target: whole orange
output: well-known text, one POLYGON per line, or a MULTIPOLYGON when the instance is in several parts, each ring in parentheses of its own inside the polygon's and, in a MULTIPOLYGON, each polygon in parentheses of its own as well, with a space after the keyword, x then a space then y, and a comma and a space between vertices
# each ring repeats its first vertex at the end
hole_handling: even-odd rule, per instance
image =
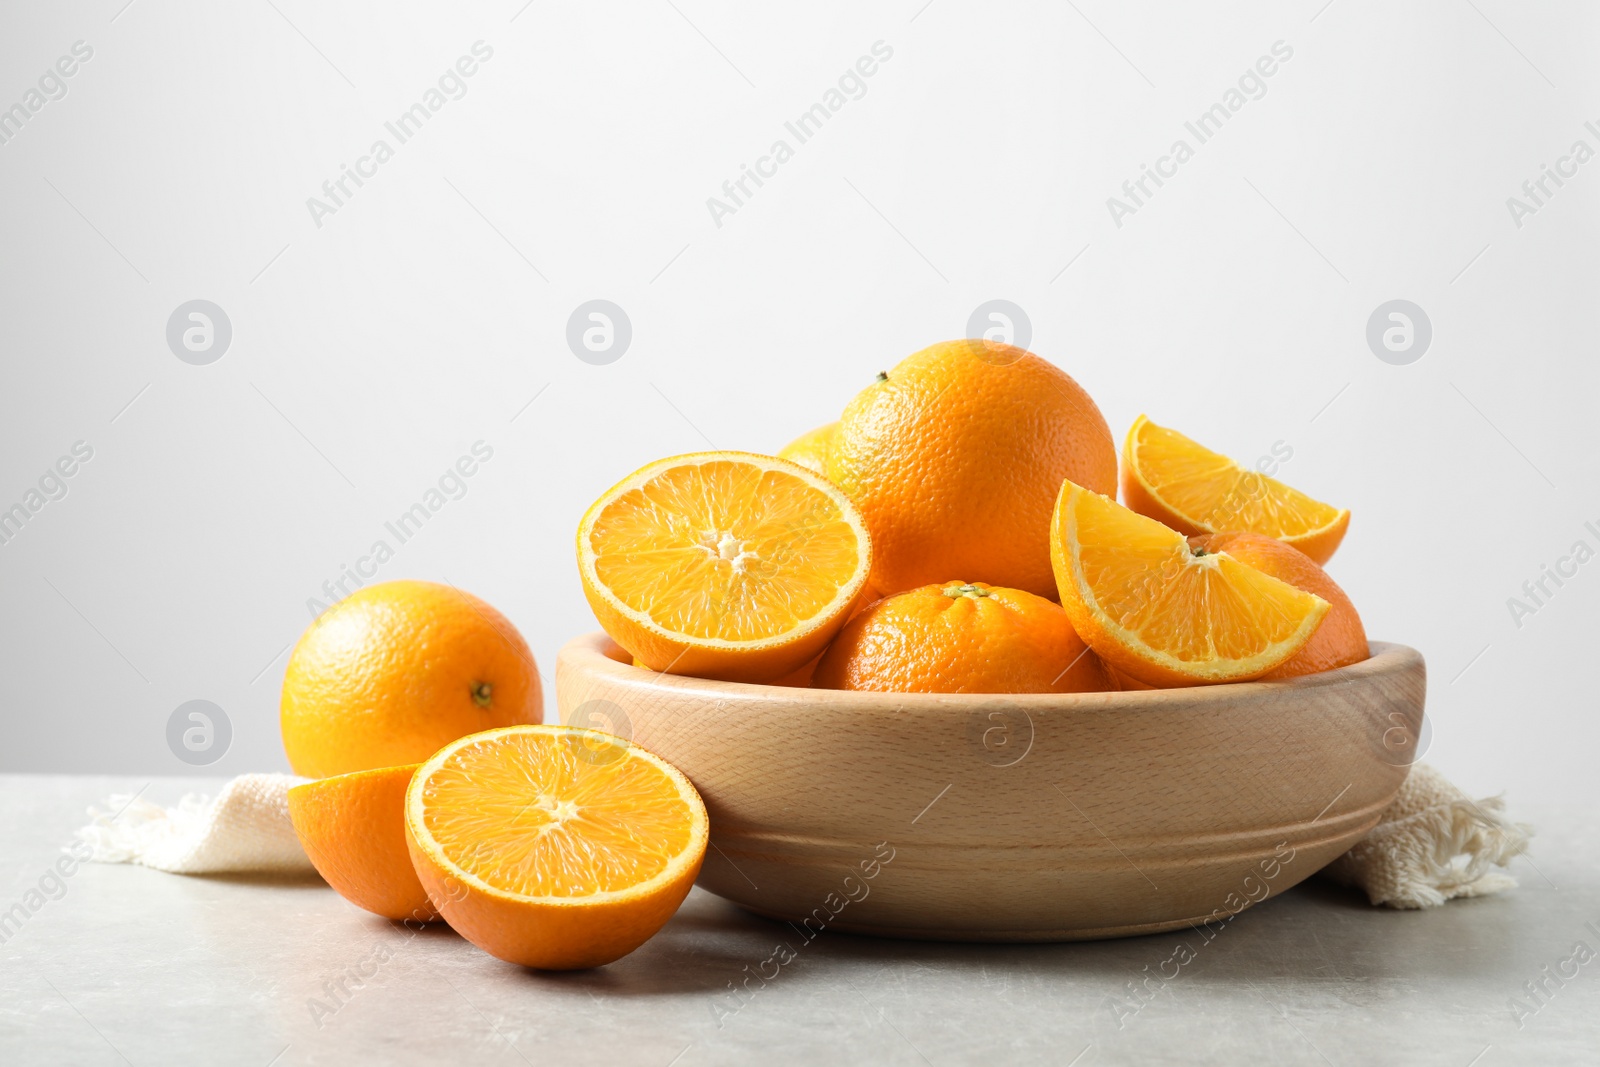
POLYGON ((1098 658, 1083 644, 1060 605, 1025 591, 960 581, 928 585, 879 600, 847 625, 818 663, 811 685, 820 688, 897 692, 1034 693, 1100 691, 1111 687, 1098 658))
POLYGON ((540 677, 527 643, 507 619, 483 600, 448 585, 406 580, 367 586, 323 613, 301 637, 289 659, 281 696, 280 719, 285 749, 294 773, 314 778, 423 762, 446 744, 468 734, 496 727, 542 722, 543 709, 540 677))
POLYGON ((1065 478, 1104 494, 1116 494, 1117 450, 1103 416, 1089 395, 1068 375, 1034 353, 981 339, 939 343, 909 356, 855 397, 845 409, 828 453, 826 475, 846 492, 862 513, 874 545, 871 587, 890 594, 958 575, 1054 598, 1048 532, 1055 500, 1065 478))
POLYGON ((1190 544, 1210 552, 1224 553, 1275 578, 1320 597, 1332 606, 1309 641, 1289 659, 1262 678, 1270 680, 1317 673, 1365 660, 1370 653, 1363 624, 1351 600, 1331 577, 1302 551, 1274 538, 1259 533, 1230 532, 1189 537, 1190 544))
POLYGON ((825 475, 827 454, 839 424, 834 422, 809 431, 785 445, 776 455, 780 458, 788 459, 806 468, 825 475))

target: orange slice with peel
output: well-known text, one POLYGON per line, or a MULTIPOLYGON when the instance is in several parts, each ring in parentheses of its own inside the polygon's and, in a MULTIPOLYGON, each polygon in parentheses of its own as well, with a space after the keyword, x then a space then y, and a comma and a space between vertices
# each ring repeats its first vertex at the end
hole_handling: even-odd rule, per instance
POLYGON ((288 811, 297 836, 319 874, 344 898, 366 910, 393 920, 427 922, 439 918, 409 860, 404 824, 405 793, 417 764, 346 773, 293 786, 287 793, 288 811))
POLYGON ((1062 604, 1079 635, 1106 662, 1125 675, 1154 686, 1180 686, 1248 680, 1266 674, 1290 658, 1310 639, 1331 607, 1327 601, 1233 559, 1226 553, 1193 549, 1182 534, 1068 481, 1058 496, 1050 531, 1051 556, 1062 604))
POLYGON ((665 761, 608 733, 562 726, 513 726, 472 735, 448 744, 417 770, 406 794, 405 825, 412 863, 429 896, 448 923, 472 943, 503 960, 541 969, 582 969, 607 964, 636 949, 660 929, 683 901, 700 869, 708 839, 708 818, 701 798, 685 777, 665 761))
POLYGON ((657 671, 736 681, 767 682, 792 672, 816 657, 839 629, 864 587, 871 564, 871 541, 857 509, 839 488, 822 476, 785 459, 738 452, 708 452, 667 458, 641 468, 605 492, 584 515, 577 532, 577 559, 586 597, 605 631, 642 665, 657 671))
POLYGON ((1261 472, 1243 466, 1228 457, 1212 451, 1176 431, 1159 426, 1141 415, 1130 429, 1124 444, 1122 494, 1127 507, 1188 535, 1228 532, 1253 532, 1273 537, 1299 549, 1318 564, 1326 563, 1338 547, 1349 525, 1349 512, 1329 506, 1261 472))

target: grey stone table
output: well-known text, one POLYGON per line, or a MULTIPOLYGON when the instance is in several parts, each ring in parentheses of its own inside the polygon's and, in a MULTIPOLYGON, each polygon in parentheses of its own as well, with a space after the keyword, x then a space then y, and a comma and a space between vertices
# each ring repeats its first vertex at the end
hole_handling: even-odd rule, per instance
POLYGON ((691 1066, 712 1063, 1049 1064, 1436 1064, 1454 1067, 1600 1062, 1600 960, 1586 962, 1600 947, 1600 847, 1594 812, 1513 807, 1513 816, 1539 826, 1536 850, 1513 865, 1522 885, 1509 893, 1416 913, 1370 908, 1360 896, 1313 879, 1220 928, 1096 943, 1026 946, 909 943, 825 933, 804 944, 790 927, 753 917, 698 889, 658 937, 625 960, 592 972, 545 975, 491 959, 441 925, 411 930, 354 910, 317 879, 191 878, 118 865, 54 866, 90 804, 145 787, 145 796, 165 804, 214 782, 0 775, 0 1064, 224 1064, 469 1063, 691 1066), (794 956, 767 982, 751 977, 786 942, 794 956))

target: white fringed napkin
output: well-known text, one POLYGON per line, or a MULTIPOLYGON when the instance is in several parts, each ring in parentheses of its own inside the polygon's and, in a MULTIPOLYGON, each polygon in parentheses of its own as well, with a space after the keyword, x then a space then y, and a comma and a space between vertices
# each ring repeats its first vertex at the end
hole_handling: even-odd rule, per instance
MULTIPOLYGON (((1429 765, 1415 765, 1394 801, 1368 836, 1322 871, 1325 877, 1364 889, 1373 904, 1405 909, 1433 907, 1453 898, 1486 895, 1515 886, 1515 880, 1502 870, 1527 847, 1532 827, 1506 821, 1502 796, 1473 801, 1429 765)), ((287 811, 287 789, 305 779, 279 774, 247 774, 229 781, 213 801, 190 793, 173 809, 125 796, 111 796, 106 809, 90 808, 92 823, 77 833, 91 848, 93 861, 138 864, 168 872, 186 874, 313 871, 294 833, 287 811)))
POLYGON ((1394 801, 1368 835, 1321 872, 1327 878, 1363 889, 1373 904, 1408 910, 1437 906, 1450 899, 1491 894, 1516 886, 1515 878, 1501 870, 1527 848, 1533 827, 1506 820, 1503 795, 1474 801, 1428 764, 1415 764, 1394 801))
POLYGON ((91 824, 79 830, 76 836, 91 847, 93 862, 135 863, 171 873, 190 874, 310 871, 314 870, 295 833, 288 814, 287 791, 307 779, 281 774, 245 774, 228 781, 214 800, 193 793, 184 796, 177 807, 167 808, 123 794, 109 797, 106 809, 90 808, 91 824))

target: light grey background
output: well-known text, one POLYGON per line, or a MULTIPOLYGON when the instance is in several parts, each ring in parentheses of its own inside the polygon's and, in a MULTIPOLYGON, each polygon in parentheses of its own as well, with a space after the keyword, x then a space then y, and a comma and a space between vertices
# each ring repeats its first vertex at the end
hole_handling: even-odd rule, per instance
POLYGON ((1284 479, 1355 514, 1332 568, 1377 637, 1419 646, 1431 664, 1432 759, 1476 795, 1505 788, 1533 800, 1587 799, 1597 738, 1591 678, 1600 562, 1587 563, 1519 627, 1506 601, 1600 523, 1592 323, 1600 161, 1590 161, 1518 226, 1506 202, 1581 139, 1600 150, 1594 6, 1476 1, 1121 5, 1107 2, 740 5, 693 0, 605 4, 318 5, 299 1, 107 3, 7 6, 0 25, 0 109, 20 101, 78 40, 94 53, 0 150, 0 510, 17 502, 79 440, 94 454, 0 551, 2 770, 219 774, 284 767, 275 706, 287 651, 334 580, 479 440, 494 456, 375 577, 446 579, 497 604, 526 634, 548 679, 560 644, 594 625, 575 576, 570 539, 581 511, 605 486, 651 458, 714 446, 767 451, 835 415, 873 373, 930 342, 960 335, 982 302, 1008 299, 1029 315, 1033 347, 1087 386, 1119 436, 1141 411, 1247 461, 1287 445, 1284 479), (1413 300, 1432 320, 1432 346, 1410 366, 1380 362, 1365 341, 1369 314, 1390 299, 1413 300), (185 765, 167 748, 168 717, 189 700, 213 701, 231 720, 232 747, 210 767, 185 765), (167 346, 168 316, 193 299, 214 301, 232 321, 231 347, 209 366, 181 362, 167 346), (591 299, 611 300, 629 315, 632 344, 609 365, 580 361, 566 345, 568 316, 591 299), (784 130, 880 40, 893 55, 805 145, 784 130), (1280 40, 1293 55, 1205 145, 1184 130, 1280 40), (494 53, 407 144, 385 129, 480 40, 494 53), (1181 137, 1196 154, 1119 227, 1106 203, 1181 137), (706 203, 781 137, 795 156, 718 227, 706 203), (318 227, 306 202, 382 137, 395 155, 318 227))

